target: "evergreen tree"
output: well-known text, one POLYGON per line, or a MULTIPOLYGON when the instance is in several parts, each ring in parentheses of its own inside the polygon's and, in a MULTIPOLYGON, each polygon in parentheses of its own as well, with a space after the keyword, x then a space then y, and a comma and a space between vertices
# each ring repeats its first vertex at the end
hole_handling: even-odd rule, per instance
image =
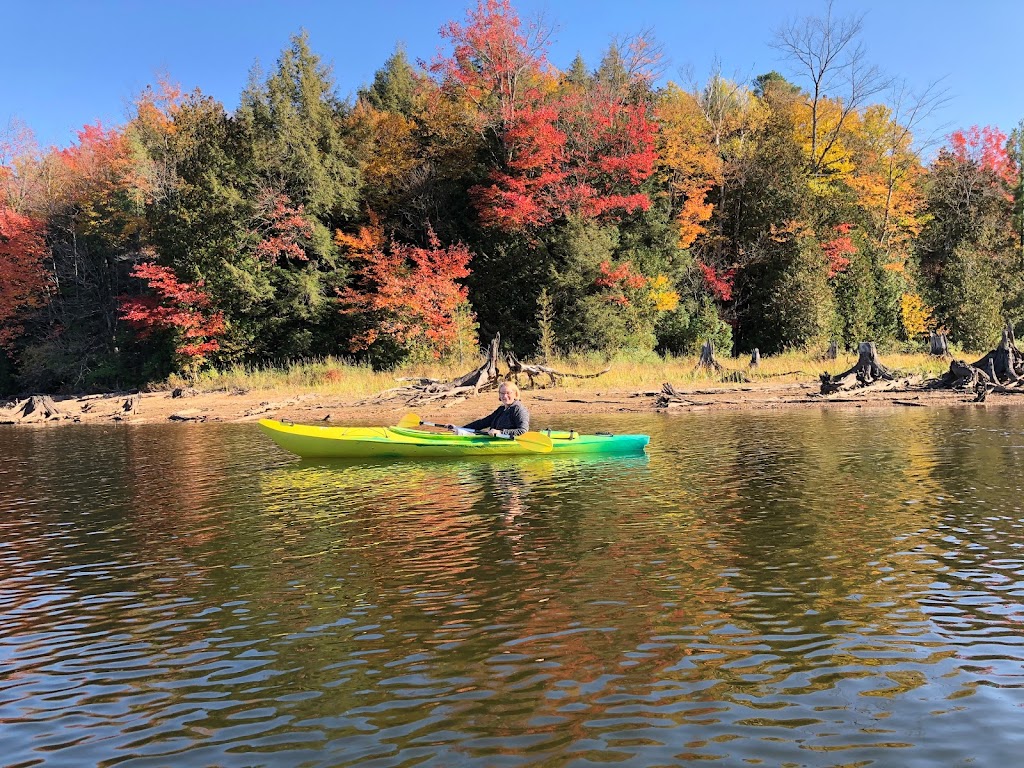
POLYGON ((940 288, 944 299, 943 308, 951 335, 964 349, 982 351, 992 349, 998 342, 1002 325, 1003 304, 991 254, 977 249, 971 242, 963 242, 956 247, 944 266, 940 288))
POLYGON ((763 257, 742 272, 737 285, 749 299, 744 317, 742 349, 759 348, 763 354, 773 354, 788 348, 802 348, 821 345, 827 342, 836 327, 837 321, 834 297, 827 278, 827 266, 820 248, 814 238, 805 234, 766 244, 763 257))
POLYGON ((398 46, 395 51, 387 60, 382 68, 375 73, 374 80, 370 86, 358 91, 358 97, 378 110, 402 115, 408 118, 413 117, 417 109, 417 92, 420 86, 420 78, 408 60, 403 46, 398 46))

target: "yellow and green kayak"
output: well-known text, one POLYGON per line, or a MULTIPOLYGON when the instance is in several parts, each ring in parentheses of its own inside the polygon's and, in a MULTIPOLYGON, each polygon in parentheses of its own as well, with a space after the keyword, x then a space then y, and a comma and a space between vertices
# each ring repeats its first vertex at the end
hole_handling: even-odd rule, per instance
POLYGON ((267 419, 258 422, 262 430, 283 449, 305 458, 449 458, 549 453, 553 455, 582 454, 642 453, 649 440, 647 435, 580 434, 575 432, 544 431, 527 433, 522 441, 476 435, 459 435, 396 427, 335 427, 295 424, 267 419))

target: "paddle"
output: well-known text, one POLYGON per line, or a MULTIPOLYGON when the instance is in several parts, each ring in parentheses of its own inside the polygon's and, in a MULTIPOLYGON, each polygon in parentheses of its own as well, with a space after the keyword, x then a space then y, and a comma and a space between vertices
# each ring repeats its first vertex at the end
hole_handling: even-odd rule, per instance
MULTIPOLYGON (((548 453, 553 449, 551 438, 538 432, 527 432, 521 435, 510 438, 504 435, 504 439, 512 439, 528 450, 541 453, 548 453)), ((400 419, 397 426, 401 428, 412 428, 423 425, 444 428, 448 425, 423 421, 415 414, 407 414, 400 419)), ((465 431, 476 434, 487 434, 483 432, 475 432, 471 430, 465 431)))

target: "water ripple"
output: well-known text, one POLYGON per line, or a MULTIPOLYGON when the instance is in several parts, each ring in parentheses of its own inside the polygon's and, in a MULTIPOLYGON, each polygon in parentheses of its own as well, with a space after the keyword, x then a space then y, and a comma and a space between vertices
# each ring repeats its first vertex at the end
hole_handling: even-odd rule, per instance
POLYGON ((653 437, 649 457, 371 463, 303 462, 284 456, 247 426, 77 428, 0 431, 0 663, 0 705, 7 765, 442 766, 752 764, 917 766, 1016 763, 1019 712, 1024 703, 1024 541, 1019 488, 1021 414, 994 409, 966 411, 698 415, 581 420, 575 428, 649 432, 653 437))

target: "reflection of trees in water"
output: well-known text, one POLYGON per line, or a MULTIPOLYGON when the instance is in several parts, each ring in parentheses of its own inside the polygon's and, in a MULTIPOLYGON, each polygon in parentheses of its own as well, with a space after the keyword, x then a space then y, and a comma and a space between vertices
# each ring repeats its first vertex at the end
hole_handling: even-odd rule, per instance
MULTIPOLYGON (((976 547, 978 526, 964 521, 978 511, 948 506, 951 490, 963 485, 969 499, 972 483, 1017 471, 1019 455, 999 457, 988 451, 986 471, 972 475, 970 467, 987 453, 962 446, 951 452, 945 442, 963 412, 880 417, 821 414, 780 420, 755 417, 724 418, 715 433, 715 468, 694 463, 680 493, 692 492, 704 517, 697 527, 713 541, 717 575, 730 596, 708 611, 705 619, 690 620, 676 635, 687 651, 700 656, 700 677, 717 679, 717 685, 701 688, 710 699, 728 700, 739 691, 747 697, 783 691, 794 696, 833 687, 854 676, 880 677, 878 695, 894 697, 926 683, 925 675, 905 664, 946 665, 953 651, 934 631, 925 609, 936 573, 955 571, 965 552, 955 552, 942 563, 943 529, 958 526, 972 532, 962 544, 976 547), (792 675, 819 670, 801 682, 792 675)), ((695 664, 665 667, 666 679, 693 680, 695 664)))
MULTIPOLYGON (((238 702, 196 722, 204 728, 220 728, 234 711, 265 701, 296 723, 310 723, 339 744, 372 728, 393 746, 445 728, 472 737, 535 734, 555 745, 615 732, 616 706, 651 707, 669 724, 711 723, 722 732, 751 707, 807 703, 806 694, 872 689, 869 710, 938 676, 925 670, 951 664, 943 638, 912 634, 930 630, 924 602, 936 599, 935 578, 947 581, 950 602, 958 591, 996 600, 957 608, 962 627, 1012 627, 1013 613, 996 618, 988 608, 1009 606, 1020 561, 1014 535, 1021 458, 998 413, 917 411, 883 417, 818 414, 674 421, 680 434, 655 440, 651 459, 510 457, 506 460, 367 463, 301 462, 253 468, 233 431, 180 429, 166 436, 120 433, 91 452, 104 465, 104 510, 93 511, 94 524, 69 528, 69 548, 49 553, 56 568, 118 552, 137 569, 108 569, 107 579, 75 582, 85 593, 138 589, 138 610, 113 608, 88 620, 93 629, 127 619, 132 640, 155 643, 154 665, 186 646, 211 654, 223 673, 173 690, 169 702, 201 687, 238 702), (267 671, 256 686, 233 682, 233 670, 267 671), (911 644, 919 649, 915 670, 900 667, 911 644), (115 538, 99 547, 94 532, 106 530, 115 538), (910 628, 903 647, 892 638, 910 628)), ((82 491, 56 478, 46 491, 53 507, 82 498, 82 491)), ((43 555, 46 541, 17 542, 20 559, 43 555)), ((50 481, 42 472, 18 493, 41 493, 50 481)), ((177 669, 158 673, 179 683, 195 672, 177 669)), ((39 610, 31 620, 49 627, 39 610)))
MULTIPOLYGON (((566 702, 584 707, 589 717, 600 716, 620 697, 651 696, 676 723, 723 720, 730 701, 747 702, 772 694, 793 700, 816 691, 834 689, 853 677, 886 677, 893 685, 880 693, 892 697, 922 684, 921 673, 898 668, 899 662, 865 658, 873 649, 832 643, 862 631, 888 637, 922 614, 915 591, 935 566, 901 562, 898 552, 932 544, 936 510, 927 502, 945 490, 951 472, 929 422, 832 419, 827 415, 778 424, 740 418, 715 429, 715 460, 681 462, 608 473, 563 465, 529 464, 403 468, 399 480, 375 476, 342 539, 368 566, 359 584, 377 600, 366 617, 386 615, 408 631, 393 644, 383 639, 375 666, 418 658, 420 674, 433 681, 457 680, 464 699, 446 701, 444 712, 471 733, 513 736, 526 730, 574 739, 595 735, 594 727, 561 711, 566 702), (429 488, 429 495, 404 495, 394 482, 429 488), (889 426, 884 439, 872 434, 881 422, 889 426), (551 726, 531 724, 544 715, 553 718, 551 726)), ((385 701, 388 693, 357 672, 330 694, 340 704, 367 705, 350 692, 365 687, 376 691, 373 701, 385 701)), ((381 729, 416 720, 416 706, 404 711, 376 710, 371 719, 381 729)), ((949 654, 943 647, 917 657, 917 664, 940 664, 949 654)), ((346 641, 334 650, 358 652, 360 644, 346 641)), ((444 699, 454 689, 441 683, 444 699)))
MULTIPOLYGON (((326 571, 358 574, 351 587, 373 596, 370 613, 406 630, 405 635, 387 639, 385 657, 395 662, 410 654, 422 653, 432 678, 464 680, 459 689, 466 694, 465 712, 500 733, 499 723, 523 696, 543 710, 543 689, 523 682, 514 643, 559 631, 574 621, 589 627, 607 608, 595 606, 587 571, 602 552, 592 550, 594 531, 607 542, 614 534, 614 521, 602 521, 620 502, 615 498, 646 482, 647 459, 549 458, 346 466, 310 465, 272 473, 264 480, 264 495, 280 501, 280 487, 334 486, 342 490, 330 494, 334 499, 351 498, 344 511, 308 510, 321 525, 306 525, 307 536, 324 537, 332 542, 318 553, 318 562, 326 571), (487 698, 478 710, 469 693, 473 691, 487 698)), ((600 666, 607 649, 599 629, 555 639, 557 662, 570 675, 600 666)), ((359 651, 352 638, 330 648, 332 653, 359 651)), ((402 716, 397 712, 382 715, 381 728, 402 716)), ((345 701, 349 694, 337 689, 330 694, 345 701)), ((278 514, 297 515, 281 507, 278 514)))

